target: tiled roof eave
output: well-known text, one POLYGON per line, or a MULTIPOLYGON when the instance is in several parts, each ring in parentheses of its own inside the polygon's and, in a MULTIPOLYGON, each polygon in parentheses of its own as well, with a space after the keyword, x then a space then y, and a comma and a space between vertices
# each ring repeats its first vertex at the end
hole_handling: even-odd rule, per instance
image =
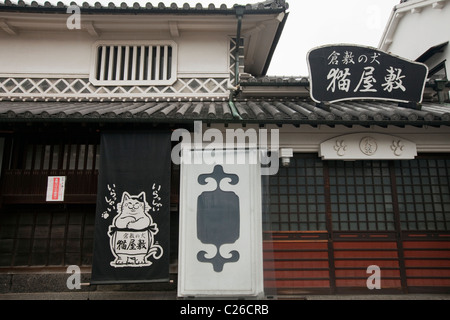
MULTIPOLYGON (((205 124, 212 125, 212 124, 229 125, 257 125, 259 126, 274 125, 281 127, 291 125, 295 127, 308 126, 312 127, 325 126, 331 127, 344 126, 349 128, 356 127, 363 127, 367 128, 375 126, 384 128, 391 127, 400 127, 398 128, 413 127, 421 128, 428 127, 450 127, 450 122, 434 121, 429 122, 425 121, 419 121, 411 123, 394 122, 390 123, 337 121, 333 122, 327 121, 298 121, 293 120, 281 121, 272 121, 266 120, 262 121, 230 119, 217 120, 205 119, 201 118, 197 119, 156 119, 134 118, 121 119, 117 118, 103 118, 84 118, 62 119, 56 119, 50 118, 45 120, 36 118, 8 120, 8 123, 12 125, 17 124, 45 124, 82 124, 84 125, 89 124, 100 125, 110 124, 114 125, 118 124, 122 125, 133 124, 150 124, 154 126, 159 125, 169 125, 174 126, 191 125, 196 121, 200 121, 205 124)), ((0 117, 0 124, 5 122, 0 117)))
MULTIPOLYGON (((142 5, 136 2, 129 6, 123 2, 117 6, 111 2, 105 6, 96 1, 94 5, 86 2, 73 2, 69 5, 59 2, 55 5, 46 2, 42 4, 36 1, 28 3, 21 0, 14 4, 10 0, 0 1, 0 11, 34 13, 61 13, 65 14, 68 7, 73 4, 78 5, 84 14, 178 14, 222 14, 235 14, 235 7, 228 7, 224 4, 217 6, 213 4, 204 7, 199 3, 192 5, 186 3, 182 6, 178 6, 174 3, 167 5, 162 2, 155 1, 154 3, 148 2, 142 5)), ((249 4, 245 5, 245 10, 244 14, 270 14, 283 12, 288 8, 287 4, 273 0, 274 5, 268 6, 261 3, 257 3, 253 5, 249 4)))
POLYGON ((391 126, 402 127, 410 126, 415 127, 435 127, 450 126, 450 121, 435 120, 431 121, 417 120, 419 121, 387 121, 331 120, 320 119, 318 120, 310 120, 306 119, 298 120, 286 119, 288 120, 266 119, 262 120, 252 119, 239 119, 235 118, 227 119, 213 119, 205 117, 179 118, 134 117, 126 117, 116 116, 118 117, 92 115, 84 116, 53 117, 29 116, 22 116, 16 117, 0 117, 0 123, 8 123, 12 124, 25 123, 57 123, 61 124, 66 123, 113 123, 117 124, 138 123, 167 124, 191 124, 196 121, 200 121, 209 124, 220 124, 265 125, 276 125, 281 126, 285 125, 302 126, 307 125, 315 127, 316 126, 344 126, 351 127, 355 126, 368 127, 374 126, 385 127, 391 126))
POLYGON ((152 123, 191 123, 198 120, 207 123, 233 123, 265 125, 270 124, 280 125, 287 124, 297 125, 360 126, 450 126, 450 106, 430 103, 422 105, 422 110, 418 110, 401 107, 394 103, 384 102, 366 102, 336 103, 323 108, 311 102, 300 100, 247 100, 234 103, 241 118, 233 117, 229 104, 225 101, 216 102, 212 101, 158 102, 74 102, 0 101, 0 122, 4 123, 33 122, 56 122, 137 123, 141 122, 152 123))

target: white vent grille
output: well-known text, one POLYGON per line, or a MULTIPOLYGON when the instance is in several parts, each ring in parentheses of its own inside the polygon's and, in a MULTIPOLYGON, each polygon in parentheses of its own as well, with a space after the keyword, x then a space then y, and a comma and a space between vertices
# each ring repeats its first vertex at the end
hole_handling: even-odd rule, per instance
POLYGON ((90 80, 95 85, 171 85, 176 81, 177 51, 177 45, 173 42, 143 43, 131 43, 97 43, 94 47, 94 52, 95 62, 91 70, 90 80))

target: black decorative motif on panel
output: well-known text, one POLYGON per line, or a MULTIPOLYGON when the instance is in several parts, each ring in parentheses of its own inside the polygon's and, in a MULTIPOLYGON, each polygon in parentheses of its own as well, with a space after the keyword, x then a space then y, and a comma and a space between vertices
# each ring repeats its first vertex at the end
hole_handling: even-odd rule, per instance
POLYGON ((221 246, 225 244, 233 244, 240 238, 240 220, 239 197, 233 192, 220 190, 220 182, 224 179, 229 179, 229 185, 238 185, 239 179, 238 175, 225 173, 222 166, 217 165, 211 174, 203 174, 198 177, 198 183, 206 186, 208 177, 214 179, 217 184, 216 190, 203 192, 197 199, 197 236, 200 241, 205 244, 212 244, 216 246, 217 252, 213 258, 206 258, 207 252, 203 251, 198 252, 197 257, 198 261, 212 264, 215 272, 222 272, 225 263, 237 262, 240 257, 239 251, 234 250, 229 252, 230 258, 223 257, 220 252, 221 246))

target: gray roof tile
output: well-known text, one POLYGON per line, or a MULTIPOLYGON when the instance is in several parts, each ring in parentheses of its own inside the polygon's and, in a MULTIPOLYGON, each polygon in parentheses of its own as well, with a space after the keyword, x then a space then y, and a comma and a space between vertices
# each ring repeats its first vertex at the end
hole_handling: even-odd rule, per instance
MULTIPOLYGON (((85 13, 100 11, 105 12, 124 13, 131 12, 135 13, 138 11, 141 13, 194 13, 223 13, 227 11, 234 11, 234 8, 228 8, 226 4, 218 5, 211 4, 204 6, 199 3, 192 5, 186 2, 181 7, 175 3, 156 1, 153 3, 149 2, 142 4, 135 2, 131 4, 123 2, 117 5, 110 1, 107 5, 103 5, 99 2, 92 2, 73 1, 68 5, 60 1, 55 6, 47 1, 27 1, 19 0, 14 2, 10 0, 0 1, 0 11, 4 10, 30 12, 43 12, 47 11, 56 12, 60 11, 65 13, 65 10, 71 5, 77 5, 83 9, 85 13)), ((289 7, 285 0, 269 0, 245 5, 246 13, 269 13, 273 11, 285 10, 289 7)))
POLYGON ((110 121, 119 122, 142 121, 153 122, 184 123, 199 120, 206 122, 221 122, 225 123, 238 122, 266 124, 274 123, 279 124, 306 124, 317 125, 321 124, 332 125, 340 124, 351 125, 370 125, 374 124, 383 125, 441 125, 450 126, 450 104, 424 103, 420 110, 403 107, 394 102, 372 101, 360 101, 340 102, 321 107, 310 101, 296 100, 248 100, 235 102, 236 109, 243 120, 233 118, 231 110, 227 102, 207 101, 123 102, 33 102, 0 101, 0 122, 25 121, 86 121, 103 122, 110 121))

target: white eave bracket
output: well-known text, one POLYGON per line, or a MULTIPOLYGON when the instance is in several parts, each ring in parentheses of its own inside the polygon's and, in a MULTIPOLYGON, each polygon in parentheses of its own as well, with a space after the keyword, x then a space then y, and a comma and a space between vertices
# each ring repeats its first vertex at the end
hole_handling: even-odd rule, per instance
POLYGON ((445 6, 446 2, 443 0, 439 0, 441 1, 438 1, 432 4, 432 8, 435 9, 441 9, 445 6))
POLYGON ((15 28, 11 27, 5 19, 0 19, 0 28, 4 29, 2 30, 4 31, 10 35, 17 36, 18 34, 18 32, 15 28))
POLYGON ((178 23, 175 21, 169 21, 169 25, 170 33, 172 37, 177 38, 180 36, 179 33, 178 23))
POLYGON ((88 32, 90 36, 95 37, 99 37, 100 35, 100 33, 98 31, 95 27, 92 21, 86 21, 88 22, 83 22, 83 28, 88 32))

